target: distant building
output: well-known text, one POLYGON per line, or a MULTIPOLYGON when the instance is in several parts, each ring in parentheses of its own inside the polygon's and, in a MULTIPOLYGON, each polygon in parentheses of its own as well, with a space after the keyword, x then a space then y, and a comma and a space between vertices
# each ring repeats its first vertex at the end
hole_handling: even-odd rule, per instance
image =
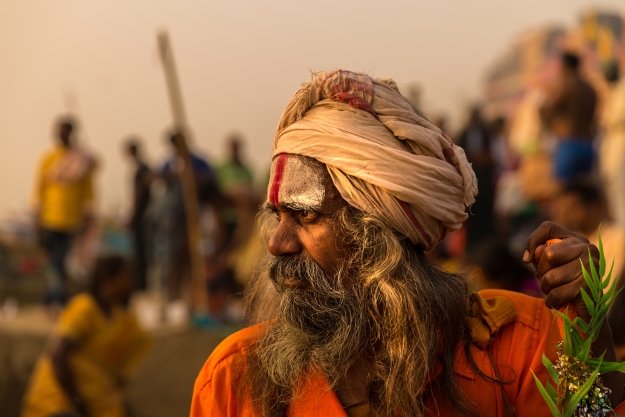
POLYGON ((622 16, 614 13, 592 12, 588 12, 583 14, 580 20, 580 27, 583 39, 585 43, 594 54, 597 60, 597 64, 600 66, 612 61, 617 61, 620 57, 620 46, 622 38, 623 24, 622 16))
POLYGON ((486 115, 490 117, 505 116, 514 104, 534 81, 543 74, 550 63, 556 59, 562 47, 566 33, 563 27, 552 26, 533 29, 525 33, 512 44, 509 50, 493 64, 487 72, 484 82, 485 110, 486 115))
POLYGON ((506 116, 514 109, 514 105, 529 88, 543 88, 549 83, 557 69, 559 55, 564 50, 573 50, 582 56, 584 61, 584 70, 591 83, 595 85, 601 96, 606 87, 600 72, 606 63, 621 60, 623 44, 623 17, 619 14, 591 10, 582 14, 578 24, 572 28, 557 26, 549 26, 533 28, 515 40, 507 51, 492 64, 486 72, 483 84, 485 104, 485 114, 489 117, 506 116))

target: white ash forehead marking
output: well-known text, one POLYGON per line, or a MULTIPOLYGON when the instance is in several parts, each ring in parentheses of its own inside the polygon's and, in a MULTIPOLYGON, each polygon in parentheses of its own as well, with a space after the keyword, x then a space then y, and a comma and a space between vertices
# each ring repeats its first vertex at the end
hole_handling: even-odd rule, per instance
MULTIPOLYGON (((320 208, 325 198, 325 187, 321 176, 318 170, 312 164, 307 164, 303 158, 294 155, 290 155, 285 164, 278 197, 279 203, 296 210, 314 210, 320 208)), ((272 164, 270 187, 273 183, 278 158, 275 158, 272 164)))

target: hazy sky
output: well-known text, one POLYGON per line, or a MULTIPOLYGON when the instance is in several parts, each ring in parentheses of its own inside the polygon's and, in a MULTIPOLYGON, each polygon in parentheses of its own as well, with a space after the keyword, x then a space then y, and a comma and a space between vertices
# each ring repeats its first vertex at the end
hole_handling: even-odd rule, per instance
POLYGON ((247 155, 256 170, 266 169, 274 130, 284 106, 302 81, 309 79, 309 70, 344 68, 395 79, 402 88, 416 81, 423 86, 426 109, 432 112, 443 110, 456 114, 472 99, 479 96, 480 81, 485 68, 506 49, 508 43, 529 27, 550 23, 573 24, 581 11, 592 5, 619 12, 623 7, 623 0, 493 0, 331 1, 269 0, 255 1, 165 0, 0 0, 0 218, 9 211, 28 207, 34 171, 42 152, 51 146, 51 125, 56 116, 70 109, 81 118, 83 143, 100 157, 102 165, 98 178, 99 206, 106 211, 121 210, 127 206, 129 168, 120 151, 121 139, 132 133, 143 137, 150 162, 160 163, 167 151, 162 137, 171 120, 163 74, 157 57, 155 35, 160 28, 167 28, 171 35, 188 115, 196 146, 214 162, 223 155, 223 137, 233 129, 242 132, 248 140, 247 155))

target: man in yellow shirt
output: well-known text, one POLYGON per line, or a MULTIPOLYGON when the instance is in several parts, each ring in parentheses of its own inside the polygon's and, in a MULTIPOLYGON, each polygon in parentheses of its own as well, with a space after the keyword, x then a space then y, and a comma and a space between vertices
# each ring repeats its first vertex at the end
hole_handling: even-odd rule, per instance
POLYGON ((84 224, 93 199, 92 174, 95 167, 95 159, 73 146, 72 135, 75 123, 68 119, 59 121, 55 148, 44 155, 40 164, 36 180, 36 202, 38 225, 42 238, 42 244, 48 253, 55 275, 48 283, 45 303, 49 305, 55 302, 65 304, 66 296, 64 287, 67 279, 65 261, 70 250, 73 237, 84 224))

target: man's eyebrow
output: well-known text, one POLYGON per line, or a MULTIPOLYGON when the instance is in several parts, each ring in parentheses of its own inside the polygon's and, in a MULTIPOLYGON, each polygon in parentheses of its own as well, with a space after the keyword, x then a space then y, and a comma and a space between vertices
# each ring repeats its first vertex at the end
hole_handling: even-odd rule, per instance
POLYGON ((314 211, 318 209, 318 207, 314 207, 310 205, 300 203, 296 203, 280 202, 277 206, 269 202, 263 203, 262 209, 265 210, 274 212, 278 210, 278 206, 280 208, 296 211, 314 211))
POLYGON ((273 212, 277 210, 277 207, 271 203, 267 202, 265 202, 261 207, 262 210, 265 211, 271 211, 273 212))

